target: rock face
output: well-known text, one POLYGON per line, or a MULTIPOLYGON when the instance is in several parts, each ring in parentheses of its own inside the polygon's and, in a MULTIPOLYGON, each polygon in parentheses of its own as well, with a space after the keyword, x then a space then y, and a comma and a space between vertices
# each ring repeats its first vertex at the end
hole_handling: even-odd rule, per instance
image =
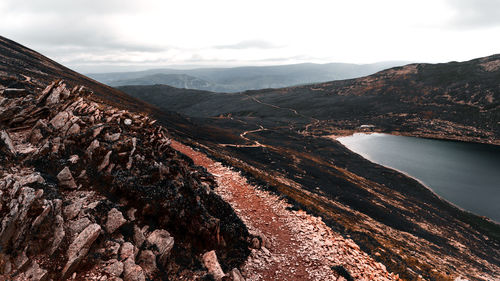
POLYGON ((96 99, 90 90, 79 86, 69 90, 63 81, 55 81, 43 90, 26 89, 13 92, 0 91, 0 280, 63 280, 70 277, 80 280, 159 280, 193 280, 207 275, 208 271, 200 271, 198 264, 203 263, 202 254, 213 249, 221 253, 220 261, 223 267, 232 268, 239 266, 248 255, 248 231, 229 205, 213 192, 215 182, 210 174, 197 167, 170 147, 168 132, 144 114, 135 114, 103 103, 96 99))

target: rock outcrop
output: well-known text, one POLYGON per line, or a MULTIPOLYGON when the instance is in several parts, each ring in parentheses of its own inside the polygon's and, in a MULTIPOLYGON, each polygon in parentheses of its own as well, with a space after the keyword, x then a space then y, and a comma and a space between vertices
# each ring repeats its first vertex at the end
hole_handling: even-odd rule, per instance
POLYGON ((67 88, 63 81, 55 81, 42 91, 25 90, 6 95, 4 90, 0 90, 0 280, 63 280, 68 278, 92 280, 149 280, 166 279, 170 280, 203 278, 212 274, 202 265, 204 252, 216 250, 222 267, 228 271, 241 265, 248 255, 249 235, 247 229, 228 204, 212 191, 215 185, 213 177, 204 170, 193 165, 191 161, 171 148, 167 131, 145 115, 132 113, 91 99, 92 92, 84 87, 67 88))

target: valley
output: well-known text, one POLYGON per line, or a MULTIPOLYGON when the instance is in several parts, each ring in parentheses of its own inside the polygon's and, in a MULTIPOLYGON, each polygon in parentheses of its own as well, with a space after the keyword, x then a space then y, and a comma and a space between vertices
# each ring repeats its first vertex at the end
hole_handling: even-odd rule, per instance
POLYGON ((286 88, 227 93, 180 89, 162 85, 111 88, 70 70, 38 53, 0 36, 0 130, 4 133, 0 144, 2 203, 2 245, 17 245, 1 252, 0 275, 19 278, 35 273, 50 279, 115 277, 130 280, 165 278, 172 280, 207 280, 227 278, 234 280, 279 274, 319 280, 326 276, 334 281, 354 276, 377 279, 432 280, 453 280, 459 277, 474 280, 494 280, 500 278, 500 225, 451 205, 410 177, 367 160, 327 136, 346 135, 368 128, 377 132, 499 144, 499 55, 466 62, 435 65, 416 64, 385 70, 367 77, 286 88), (298 256, 288 270, 279 272, 279 256, 298 256), (19 203, 16 198, 34 198, 34 204, 19 203), (54 251, 26 245, 44 245, 55 245, 54 251), (22 236, 13 235, 13 229, 18 229, 22 236), (363 275, 371 268, 373 277, 363 275), (265 237, 272 240, 268 250, 265 237), (38 232, 30 232, 32 222, 38 232), (32 180, 24 182, 25 174, 32 180), (275 245, 294 246, 290 249, 275 245))
POLYGON ((197 91, 184 95, 169 93, 176 90, 166 86, 126 86, 118 88, 133 96, 155 104, 162 108, 186 114, 191 122, 199 126, 198 130, 179 132, 180 136, 191 139, 188 143, 229 166, 237 168, 250 180, 286 198, 298 208, 319 216, 333 229, 353 239, 365 251, 405 279, 416 280, 418 276, 432 280, 446 280, 456 272, 473 272, 475 267, 485 271, 487 263, 499 264, 490 251, 498 251, 500 226, 491 221, 463 211, 444 201, 412 178, 368 161, 350 151, 336 141, 325 137, 333 135, 341 136, 367 130, 392 134, 495 144, 499 145, 498 69, 484 68, 484 65, 493 65, 500 59, 497 55, 467 62, 436 65, 411 65, 383 71, 368 77, 313 85, 226 94, 197 91), (488 233, 487 246, 469 246, 482 238, 468 240, 479 233, 488 233), (481 94, 471 96, 464 94, 473 90, 481 94), (470 245, 465 248, 457 245, 470 245), (487 262, 479 265, 480 260, 487 262))

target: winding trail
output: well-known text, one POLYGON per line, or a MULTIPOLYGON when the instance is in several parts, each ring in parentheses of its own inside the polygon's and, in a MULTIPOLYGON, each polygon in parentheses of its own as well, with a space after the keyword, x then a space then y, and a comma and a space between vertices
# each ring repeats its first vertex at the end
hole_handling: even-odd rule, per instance
POLYGON ((249 133, 253 133, 267 130, 269 130, 263 127, 264 126, 259 125, 260 128, 255 130, 249 130, 244 132, 240 134, 240 137, 244 139, 245 141, 250 142, 254 142, 254 144, 247 145, 227 144, 220 144, 221 146, 228 147, 269 147, 266 145, 262 144, 259 142, 255 140, 251 140, 247 137, 245 136, 249 133))
POLYGON ((278 280, 289 281, 312 280, 324 281, 331 280, 347 280, 332 267, 343 268, 356 280, 398 280, 398 276, 387 272, 386 267, 375 261, 365 253, 361 251, 357 244, 333 231, 322 222, 321 218, 311 216, 302 211, 290 211, 290 205, 278 197, 249 184, 245 178, 240 174, 207 157, 206 155, 176 141, 172 141, 171 146, 175 149, 191 158, 195 164, 205 167, 207 171, 214 175, 218 184, 216 191, 222 198, 230 204, 249 229, 250 233, 261 237, 262 242, 258 250, 253 248, 248 259, 241 269, 246 280, 278 280))
POLYGON ((305 135, 309 129, 309 127, 313 126, 319 123, 320 121, 319 119, 309 116, 304 115, 300 113, 295 109, 291 108, 286 108, 271 104, 264 102, 253 96, 243 93, 245 95, 253 100, 258 103, 264 105, 277 109, 283 110, 287 110, 292 112, 296 115, 306 119, 310 119, 312 122, 306 125, 303 131, 301 131, 298 133, 305 135))

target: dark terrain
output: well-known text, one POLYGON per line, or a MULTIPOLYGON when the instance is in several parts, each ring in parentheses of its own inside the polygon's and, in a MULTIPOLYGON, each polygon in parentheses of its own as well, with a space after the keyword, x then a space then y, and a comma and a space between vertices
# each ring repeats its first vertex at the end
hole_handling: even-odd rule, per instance
POLYGON ((486 219, 460 210, 443 201, 416 181, 390 169, 374 164, 349 151, 338 142, 324 136, 341 135, 364 130, 359 127, 364 124, 375 125, 374 131, 426 137, 499 144, 499 131, 500 56, 496 55, 467 62, 432 65, 428 64, 417 64, 386 70, 364 78, 279 89, 272 89, 226 94, 191 90, 186 92, 164 85, 119 87, 125 92, 163 108, 189 115, 191 121, 204 128, 217 127, 209 132, 198 130, 190 134, 185 130, 178 133, 184 138, 188 137, 204 151, 231 166, 239 168, 246 176, 295 202, 298 208, 304 208, 323 217, 333 228, 351 237, 369 253, 405 279, 414 280, 420 275, 429 280, 447 280, 458 273, 481 281, 480 272, 498 272, 500 247, 500 226, 486 219))
POLYGON ((278 89, 270 89, 224 94, 191 91, 184 95, 179 95, 176 89, 161 85, 147 86, 126 86, 118 88, 129 94, 169 110, 175 111, 194 117, 205 117, 228 116, 235 118, 251 120, 258 118, 257 122, 265 122, 274 125, 294 126, 299 130, 317 135, 342 134, 343 130, 353 131, 364 125, 375 125, 375 131, 399 134, 499 144, 500 134, 500 55, 492 56, 461 63, 455 62, 443 64, 414 64, 390 69, 362 78, 278 89))
POLYGON ((220 92, 234 92, 267 88, 284 87, 303 84, 360 77, 371 74, 386 68, 404 64, 401 62, 383 62, 371 64, 362 64, 362 65, 342 63, 316 64, 310 63, 276 66, 265 66, 222 68, 205 68, 181 70, 177 69, 153 69, 144 71, 130 72, 101 73, 89 74, 89 76, 101 82, 111 86, 134 85, 146 85, 163 84, 175 87, 220 92))
MULTIPOLYGON (((206 272, 200 262, 200 254, 215 248, 225 271, 238 266, 248 253, 248 232, 225 202, 210 191, 213 183, 208 175, 165 145, 169 136, 192 146, 241 171, 248 179, 287 198, 295 206, 322 217, 334 230, 352 239, 367 253, 405 280, 452 280, 459 275, 474 280, 493 280, 500 277, 500 226, 484 218, 462 211, 443 201, 416 181, 397 172, 372 163, 351 152, 339 143, 322 136, 355 131, 361 124, 375 124, 378 131, 498 143, 498 94, 499 56, 464 63, 437 65, 412 65, 385 71, 364 78, 305 86, 228 94, 181 90, 165 86, 123 87, 125 91, 156 106, 151 106, 69 70, 26 48, 0 37, 0 73, 2 90, 0 129, 12 136, 13 145, 2 138, 2 179, 23 177, 20 172, 39 173, 45 182, 19 183, 24 193, 43 189, 32 209, 12 205, 11 209, 24 208, 29 215, 26 220, 6 219, 13 225, 6 234, 20 225, 26 234, 31 224, 44 226, 46 236, 26 235, 14 241, 20 246, 7 250, 2 247, 2 274, 27 274, 22 270, 27 267, 36 272, 42 266, 52 278, 61 277, 57 271, 67 267, 79 274, 102 274, 95 261, 123 258, 116 252, 101 252, 111 242, 140 251, 137 261, 141 268, 151 268, 145 274, 171 274, 172 279, 203 277, 206 272), (85 234, 95 234, 99 224, 103 225, 112 208, 122 211, 127 220, 114 231, 107 230, 97 237, 81 235, 89 238, 69 267, 66 250, 74 244, 71 220, 87 219, 93 223, 85 234), (61 226, 68 237, 63 239, 56 258, 42 249, 22 246, 51 242, 52 229, 61 226), (38 119, 51 120, 60 113, 69 111, 79 119, 79 132, 62 130, 73 123, 63 122, 62 128, 36 123, 38 119), (95 93, 77 88, 70 91, 57 84, 63 94, 52 106, 46 102, 55 92, 51 87, 43 94, 44 87, 61 77, 71 86, 84 85, 95 93), (170 233, 174 242, 170 259, 166 259, 160 250, 168 247, 171 236, 163 235, 146 243, 136 242, 135 231, 145 228, 143 235, 150 237, 155 230, 170 233), (63 200, 62 206, 75 204, 78 192, 83 192, 84 208, 74 216, 58 215, 57 199, 63 200), (60 172, 67 165, 81 189, 57 189, 60 172), (84 155, 95 139, 103 144, 96 148, 96 157, 71 158, 73 154, 84 155), (12 145, 17 151, 24 146, 29 152, 19 156, 12 153, 12 145), (19 265, 17 259, 28 256, 32 262, 19 265), (104 122, 105 128, 94 137, 99 122, 104 122), (87 165, 90 175, 76 178, 87 165), (139 157, 132 157, 135 137, 139 157), (43 151, 47 142, 51 149, 45 155, 34 151, 43 151), (134 221, 128 214, 131 208, 137 209, 134 221), (89 104, 94 111, 82 110, 82 104, 89 104), (134 169, 129 170, 126 165, 131 157, 134 169), (88 208, 95 203, 99 207, 95 213, 88 208), (159 120, 156 125, 145 113, 159 120), (189 116, 185 117, 167 110, 174 110, 189 116), (95 108, 90 105, 94 100, 100 105, 95 108), (37 219, 43 212, 48 219, 37 219), (439 109, 428 117, 430 109, 439 109), (158 267, 148 267, 154 260, 158 267), (11 272, 5 273, 9 261, 11 272), (185 238, 179 233, 190 233, 185 238), (184 246, 191 250, 183 253, 184 246)), ((134 260, 124 259, 125 275, 139 271, 134 260)), ((17 202, 8 190, 2 192, 2 202, 17 202)), ((2 238, 2 246, 9 245, 13 238, 9 235, 2 238)))

